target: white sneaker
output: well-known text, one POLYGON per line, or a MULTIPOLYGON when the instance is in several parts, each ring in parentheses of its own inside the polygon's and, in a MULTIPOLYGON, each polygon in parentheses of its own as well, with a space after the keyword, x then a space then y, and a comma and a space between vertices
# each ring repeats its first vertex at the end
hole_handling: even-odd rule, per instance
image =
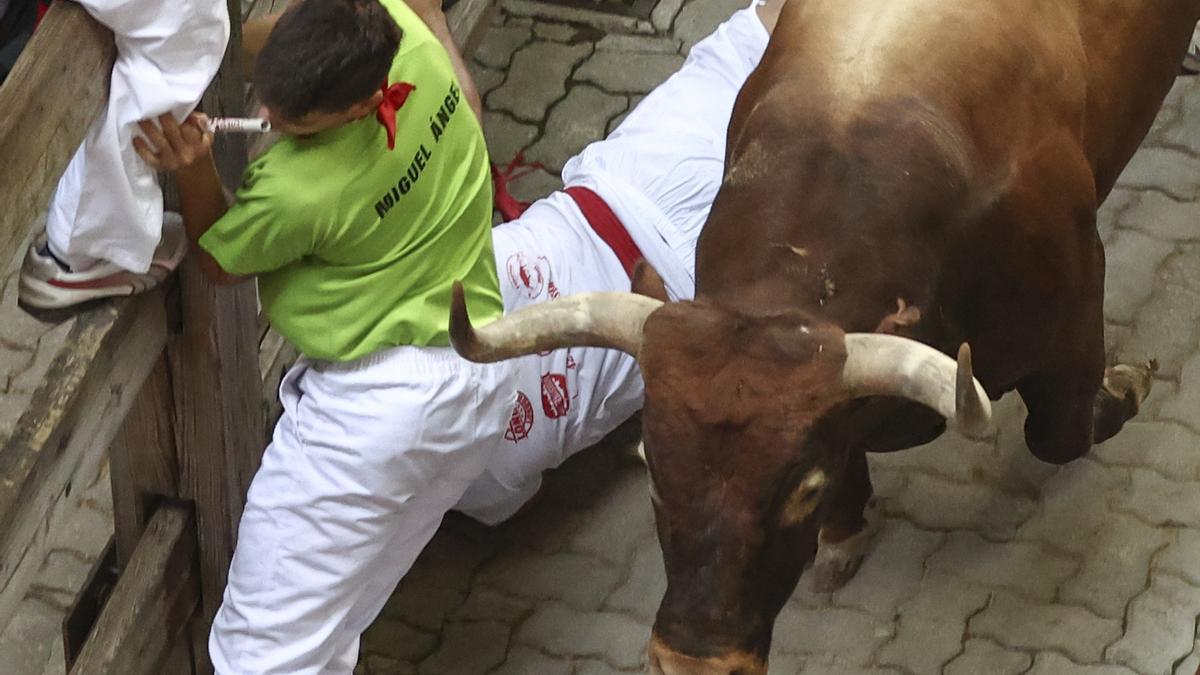
POLYGON ((187 238, 179 213, 166 212, 164 216, 162 239, 154 252, 149 271, 142 274, 131 272, 106 261, 101 261, 84 271, 74 272, 63 267, 49 252, 46 235, 40 234, 29 247, 21 269, 19 285, 19 303, 33 309, 60 309, 103 297, 128 296, 147 291, 159 284, 178 267, 187 250, 187 238))

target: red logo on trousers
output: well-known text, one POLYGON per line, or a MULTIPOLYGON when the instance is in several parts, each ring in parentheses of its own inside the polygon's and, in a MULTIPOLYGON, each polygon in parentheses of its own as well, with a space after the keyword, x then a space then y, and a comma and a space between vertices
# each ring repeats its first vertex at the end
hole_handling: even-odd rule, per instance
POLYGON ((517 397, 504 438, 515 443, 527 438, 534 421, 534 413, 532 405, 528 397, 522 392, 518 391, 517 397))
POLYGON ((570 410, 570 398, 565 375, 552 373, 548 373, 542 376, 541 385, 541 390, 543 410, 547 417, 554 419, 564 416, 570 410))

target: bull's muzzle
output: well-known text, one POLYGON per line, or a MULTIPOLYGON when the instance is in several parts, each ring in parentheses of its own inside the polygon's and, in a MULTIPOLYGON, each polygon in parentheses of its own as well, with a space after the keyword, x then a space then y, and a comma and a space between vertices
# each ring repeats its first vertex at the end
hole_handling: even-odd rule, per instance
POLYGON ((767 675, 767 665, 764 660, 749 652, 732 652, 717 657, 697 658, 682 654, 669 647, 655 635, 650 642, 649 649, 650 671, 655 675, 767 675))

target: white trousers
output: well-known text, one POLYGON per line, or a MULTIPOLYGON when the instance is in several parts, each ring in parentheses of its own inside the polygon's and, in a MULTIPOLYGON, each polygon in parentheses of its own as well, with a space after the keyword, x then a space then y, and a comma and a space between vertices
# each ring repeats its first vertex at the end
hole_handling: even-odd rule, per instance
MULTIPOLYGON (((358 639, 435 532, 447 510, 457 509, 489 524, 511 516, 539 488, 542 472, 600 439, 641 407, 643 390, 635 360, 619 352, 590 348, 562 350, 491 365, 469 364, 445 348, 400 347, 345 364, 324 364, 301 359, 286 376, 280 390, 284 412, 250 489, 226 591, 210 637, 210 651, 217 673, 310 675, 351 672, 357 659, 358 639)), ((709 203, 695 194, 714 194, 719 184, 724 132, 729 109, 708 116, 708 133, 675 137, 675 156, 687 166, 718 164, 718 170, 695 174, 666 167, 667 177, 637 164, 638 143, 612 143, 608 153, 591 153, 613 173, 596 188, 621 216, 652 264, 686 277, 687 263, 676 258, 666 239, 696 237, 709 203)), ((569 196, 559 192, 534 204, 520 219, 494 229, 495 254, 506 311, 567 294, 604 290, 628 290, 630 282, 616 256, 592 230, 569 196)), ((709 57, 692 59, 663 88, 704 89, 707 100, 731 100, 754 64, 744 67, 739 56, 746 40, 761 54, 767 35, 752 12, 738 12, 725 26, 756 26, 758 32, 720 30, 692 51, 709 57)), ((630 118, 646 134, 669 142, 679 128, 675 103, 685 92, 648 97, 630 118)))
POLYGON ((113 30, 117 47, 107 106, 89 130, 59 182, 48 211, 47 232, 52 251, 70 265, 81 269, 102 258, 135 273, 146 273, 161 235, 163 209, 161 192, 154 171, 133 151, 132 138, 141 134, 135 122, 170 112, 180 121, 193 110, 220 65, 231 30, 225 0, 78 0, 90 15, 113 30))

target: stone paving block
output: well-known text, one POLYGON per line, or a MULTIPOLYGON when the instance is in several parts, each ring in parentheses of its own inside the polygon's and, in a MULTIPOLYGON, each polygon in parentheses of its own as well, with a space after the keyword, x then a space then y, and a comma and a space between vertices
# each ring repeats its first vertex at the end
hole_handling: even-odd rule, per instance
POLYGON ((1025 653, 1006 649, 988 640, 972 638, 965 643, 963 652, 953 659, 942 671, 943 675, 979 675, 985 673, 989 675, 1019 675, 1026 672, 1031 667, 1032 657, 1025 653))
POLYGON ((1097 210, 1097 229, 1103 242, 1107 245, 1111 240, 1119 226, 1132 206, 1136 203, 1143 192, 1119 188, 1114 188, 1097 210))
POLYGON ((503 665, 492 673, 495 675, 572 675, 572 666, 569 660, 552 658, 534 649, 516 644, 509 652, 503 665))
POLYGON ((1200 222, 1200 201, 1178 201, 1162 193, 1154 191, 1145 191, 1138 194, 1137 199, 1122 213, 1120 225, 1166 241, 1194 241, 1200 238, 1200 232, 1195 225, 1200 222))
POLYGON ((687 4, 680 10, 675 19, 674 26, 674 35, 683 41, 685 51, 689 49, 697 42, 712 33, 715 28, 731 16, 734 11, 744 8, 748 3, 743 0, 713 0, 705 2, 692 2, 687 4))
POLYGON ((493 554, 492 547, 462 535, 449 528, 443 528, 426 547, 391 597, 383 611, 384 616, 402 618, 410 625, 432 631, 438 630, 443 624, 448 613, 465 601, 476 569, 493 554))
POLYGON ((1118 494, 1113 505, 1114 510, 1132 514, 1149 524, 1158 526, 1169 525, 1181 525, 1200 528, 1200 483, 1171 481, 1154 472, 1139 469, 1132 472, 1132 482, 1128 490, 1118 494))
POLYGON ((783 653, 816 654, 835 654, 857 666, 868 665, 875 650, 892 636, 893 631, 891 618, 884 619, 856 610, 834 607, 819 609, 810 609, 789 603, 780 614, 775 626, 773 647, 783 653))
POLYGON ((486 102, 488 93, 504 81, 505 75, 504 71, 489 68, 477 62, 473 61, 468 64, 468 71, 475 83, 480 96, 484 103, 486 112, 486 102))
POLYGON ((517 597, 533 599, 558 599, 579 609, 589 610, 599 608, 601 603, 621 582, 622 574, 620 569, 595 557, 573 553, 540 554, 530 551, 504 555, 479 574, 477 583, 517 597))
POLYGON ((30 349, 11 348, 0 344, 0 393, 7 392, 10 380, 15 376, 32 365, 34 358, 34 351, 30 349))
POLYGON ((361 641, 361 650, 364 655, 376 655, 403 662, 412 663, 418 662, 431 654, 437 647, 439 640, 438 634, 417 629, 401 621, 381 617, 375 621, 368 631, 363 634, 361 641))
POLYGON ((1131 481, 1129 469, 1110 468, 1086 457, 1063 466, 1044 485, 1038 513, 1019 529, 1018 538, 1024 540, 1037 540, 1064 551, 1079 552, 1088 550, 1093 535, 1105 525, 1111 517, 1109 502, 1115 495, 1123 494, 1131 481))
POLYGON ((648 624, 652 622, 666 590, 666 580, 662 554, 656 538, 650 538, 641 540, 631 561, 628 565, 629 575, 617 590, 612 593, 605 601, 604 608, 616 610, 628 613, 648 624))
POLYGON ((1176 480, 1182 481, 1200 479, 1200 452, 1195 451, 1200 445, 1200 434, 1178 424, 1146 421, 1132 421, 1126 423, 1122 430, 1110 440, 1093 448, 1090 455, 1098 461, 1109 466, 1149 469, 1176 480))
POLYGON ((1200 670, 1200 654, 1196 654, 1197 649, 1188 657, 1179 663, 1173 672, 1173 675, 1193 675, 1200 670))
POLYGON ((1160 190, 1177 199, 1185 201, 1194 199, 1200 195, 1200 156, 1191 155, 1175 148, 1143 147, 1135 154, 1117 181, 1117 185, 1126 188, 1160 190))
POLYGON ((504 661, 510 635, 510 626, 497 622, 473 622, 469 623, 451 623, 442 630, 441 642, 436 652, 418 665, 418 672, 422 675, 483 675, 504 661))
POLYGON ((20 605, 13 619, 0 635, 0 659, 4 672, 33 675, 52 671, 53 666, 57 665, 59 674, 64 671, 61 638, 62 611, 35 599, 26 598, 20 605))
MULTIPOLYGON (((606 35, 596 43, 596 52, 640 53, 677 54, 682 47, 682 43, 676 39, 653 36, 631 35, 615 33, 606 35)), ((660 6, 668 0, 660 0, 660 6)))
POLYGON ((652 33, 655 29, 650 22, 636 17, 585 8, 545 3, 538 0, 501 0, 503 9, 515 17, 520 16, 540 19, 548 21, 584 24, 600 31, 643 33, 652 33))
POLYGON ((1129 230, 1119 230, 1113 240, 1106 245, 1106 269, 1104 311, 1108 320, 1126 324, 1132 323, 1138 310, 1152 294, 1158 269, 1175 248, 1174 243, 1153 238, 1140 232, 1129 230))
POLYGON ((1147 572, 1153 555, 1166 547, 1171 538, 1168 531, 1149 526, 1133 518, 1112 514, 1106 525, 1095 533, 1088 547, 1079 555, 1082 563, 1079 571, 1062 586, 1059 599, 1066 603, 1083 605, 1102 617, 1121 620, 1129 601, 1145 589, 1147 582, 1147 572))
POLYGON ((1122 635, 1121 621, 1102 618, 1081 607, 1042 603, 1026 599, 1005 591, 994 593, 992 601, 984 611, 970 620, 968 628, 972 635, 989 638, 1008 648, 1060 651, 1079 663, 1100 662, 1105 647, 1122 635))
POLYGON ((354 670, 355 675, 361 674, 366 675, 415 675, 416 671, 412 664, 378 655, 367 655, 360 660, 359 667, 354 670))
POLYGON ((1181 528, 1175 531, 1175 539, 1155 560, 1154 570, 1158 572, 1167 572, 1178 576, 1186 580, 1193 585, 1200 586, 1200 530, 1185 528, 1181 528))
POLYGON ((576 28, 568 24, 535 21, 533 28, 534 34, 541 39, 562 42, 570 42, 574 39, 578 32, 576 28))
POLYGON ((606 51, 596 51, 576 72, 574 78, 593 83, 609 92, 628 93, 646 93, 663 82, 683 65, 684 58, 678 54, 632 53, 622 53, 606 51))
POLYGON ((519 151, 527 147, 537 138, 539 131, 536 126, 518 122, 509 115, 504 113, 485 112, 484 119, 484 133, 491 158, 496 163, 504 165, 511 161, 519 151))
POLYGON ((589 143, 603 136, 609 120, 628 106, 626 97, 609 94, 589 85, 576 85, 571 88, 564 99, 555 104, 548 114, 542 136, 528 151, 527 160, 543 162, 549 170, 559 174, 566 160, 583 150, 589 143))
POLYGON ((651 16, 651 22, 654 30, 661 33, 668 31, 671 27, 685 0, 659 0, 652 11, 651 16))
POLYGON ((22 392, 32 393, 43 381, 48 373, 53 361, 61 351, 73 326, 73 322, 69 321, 58 325, 41 335, 38 340, 33 362, 25 369, 10 379, 9 386, 9 393, 22 392))
POLYGON ((531 612, 534 601, 523 598, 516 598, 494 590, 483 587, 477 587, 472 589, 465 602, 451 613, 453 619, 473 621, 492 620, 510 623, 515 623, 523 616, 531 612))
POLYGON ((926 560, 944 541, 946 535, 921 530, 904 521, 887 520, 878 528, 873 545, 855 576, 840 590, 833 594, 833 602, 839 606, 857 608, 883 618, 892 618, 900 604, 916 593, 920 586, 926 560))
POLYGON ((0 323, 0 346, 26 350, 34 350, 40 338, 58 326, 69 326, 75 322, 70 320, 57 324, 40 321, 17 306, 18 284, 16 274, 11 274, 6 278, 2 297, 0 297, 0 315, 3 319, 0 323))
POLYGON ((885 511, 890 515, 903 516, 922 528, 934 530, 973 529, 990 538, 1006 538, 1034 514, 1037 505, 1034 500, 1005 493, 989 485, 956 483, 928 475, 915 473, 910 475, 907 487, 894 500, 885 501, 885 511))
POLYGON ((1025 675, 1138 675, 1135 671, 1122 666, 1090 664, 1082 665, 1053 652, 1043 652, 1036 656, 1033 668, 1025 675))
POLYGON ((961 578, 970 583, 988 587, 1002 588, 1036 599, 1047 601, 1053 599, 1057 588, 1074 573, 1078 565, 1077 561, 1037 543, 1014 541, 999 543, 988 542, 971 532, 951 532, 944 546, 928 559, 927 569, 961 578))
POLYGON ((1054 473, 1055 467, 1038 460, 1029 452, 1025 443, 1022 424, 1025 415, 1024 408, 1018 396, 1007 396, 995 405, 998 433, 997 437, 989 441, 972 441, 950 431, 928 444, 907 450, 879 455, 876 459, 876 464, 896 469, 913 469, 957 483, 989 483, 1006 492, 1036 497, 1039 487, 1054 473))
POLYGON ((502 27, 493 27, 487 33, 473 56, 473 60, 482 65, 502 72, 508 67, 515 52, 529 42, 532 38, 532 31, 528 26, 509 25, 502 27))
POLYGON ((1149 358, 1157 359, 1159 364, 1158 377, 1178 377, 1184 361, 1193 356, 1200 343, 1200 244, 1184 244, 1176 254, 1169 257, 1160 269, 1153 295, 1140 310, 1130 338, 1123 342, 1117 356, 1126 362, 1140 362, 1149 358))
POLYGON ((1200 614, 1200 589, 1181 579, 1168 575, 1156 575, 1152 581, 1150 589, 1133 600, 1127 613, 1125 634, 1108 648, 1105 655, 1107 661, 1119 663, 1139 672, 1148 673, 1170 673, 1175 662, 1187 656, 1193 651, 1196 635, 1197 618, 1200 614))
POLYGON ((583 659, 577 661, 573 675, 624 675, 630 672, 630 670, 618 669, 602 661, 598 661, 593 659, 583 659))
POLYGON ((506 81, 489 95, 488 102, 491 108, 512 113, 518 120, 535 123, 542 120, 551 103, 563 97, 566 92, 566 81, 573 70, 593 50, 590 44, 567 45, 550 42, 533 42, 516 52, 506 81))
POLYGON ((563 183, 557 172, 553 173, 543 170, 536 170, 524 176, 518 181, 510 185, 510 193, 519 200, 533 202, 563 188, 563 183))
POLYGON ((876 659, 879 664, 896 666, 912 673, 939 673, 942 666, 959 654, 962 648, 963 626, 947 622, 917 619, 902 614, 897 622, 896 637, 881 648, 876 659))
POLYGON ((1200 429, 1200 420, 1197 416, 1197 411, 1200 411, 1200 353, 1192 356, 1181 366, 1180 385, 1174 396, 1163 404, 1158 413, 1159 418, 1172 420, 1188 426, 1193 429, 1200 429))
POLYGON ((1194 78, 1177 78, 1175 84, 1164 103, 1164 109, 1149 140, 1153 144, 1171 145, 1186 148, 1193 154, 1200 154, 1200 86, 1196 85, 1194 78))
POLYGON ((575 656, 595 658, 623 669, 644 667, 646 646, 650 636, 649 627, 625 615, 609 612, 581 612, 556 602, 548 602, 539 607, 535 614, 522 624, 516 635, 517 642, 535 647, 553 656, 575 656))
POLYGON ((654 539, 655 529, 653 510, 649 497, 648 476, 643 467, 637 467, 623 472, 619 483, 600 498, 585 517, 579 530, 569 543, 569 547, 573 550, 598 557, 624 567, 643 542, 654 539))
POLYGON ((611 135, 620 125, 636 108, 645 97, 642 95, 629 96, 629 102, 625 110, 614 117, 609 122, 606 131, 606 136, 611 135))

